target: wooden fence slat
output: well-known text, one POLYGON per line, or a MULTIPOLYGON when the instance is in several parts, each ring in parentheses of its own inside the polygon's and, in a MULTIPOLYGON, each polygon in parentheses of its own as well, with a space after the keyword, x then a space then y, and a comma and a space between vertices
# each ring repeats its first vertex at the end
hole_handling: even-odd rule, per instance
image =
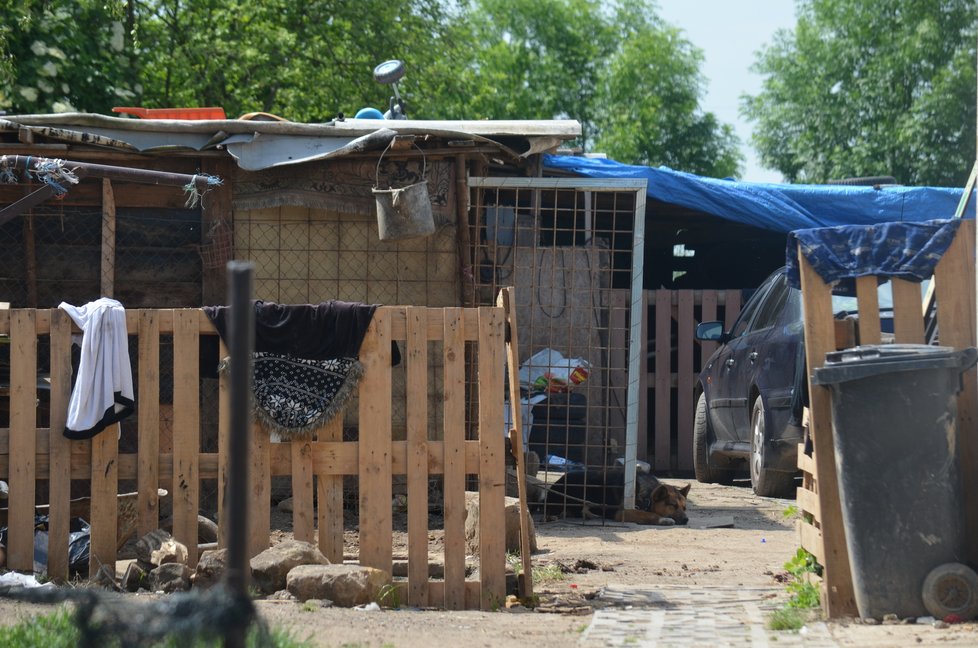
POLYGON ((118 448, 120 425, 116 423, 106 428, 94 436, 91 441, 92 454, 91 467, 90 550, 89 573, 93 577, 104 565, 114 577, 117 553, 118 533, 118 448))
POLYGON ((288 443, 292 456, 292 476, 293 524, 293 535, 296 540, 312 543, 314 539, 314 478, 311 444, 308 440, 296 440, 288 443))
POLYGON ((159 527, 159 504, 158 500, 160 411, 159 407, 160 389, 159 352, 159 323, 156 310, 141 310, 139 314, 138 335, 138 396, 137 400, 138 430, 138 493, 137 533, 141 537, 159 527))
POLYGON ((445 566, 444 607, 451 610, 464 609, 465 605, 465 548, 464 525, 466 504, 465 499, 465 390, 464 345, 465 327, 461 308, 445 308, 443 327, 443 426, 444 474, 443 481, 444 503, 444 560, 445 566))
POLYGON ((815 369, 824 365, 826 353, 835 350, 835 332, 830 289, 812 267, 803 254, 799 254, 799 260, 805 316, 804 320, 806 359, 809 368, 810 432, 818 459, 816 466, 822 528, 824 579, 827 595, 823 601, 823 609, 829 617, 854 616, 858 613, 855 602, 853 585, 842 517, 833 443, 830 396, 826 387, 812 383, 811 376, 815 369))
POLYGON ((500 605, 505 596, 505 533, 504 501, 505 491, 505 472, 503 442, 505 425, 503 407, 504 334, 503 327, 504 320, 502 308, 480 307, 479 312, 479 340, 478 361, 480 468, 479 480, 480 572, 482 591, 481 605, 483 609, 491 609, 500 605))
MULTIPOLYGON (((251 462, 249 471, 250 491, 250 501, 254 505, 249 510, 248 522, 249 530, 249 555, 253 557, 268 548, 270 543, 271 467, 271 443, 269 433, 259 421, 253 421, 251 428, 250 451, 251 462)), ((273 444, 287 450, 287 446, 273 444)))
POLYGON ((672 294, 670 290, 661 289, 655 291, 655 361, 654 365, 655 377, 654 384, 655 388, 654 397, 655 410, 654 417, 654 469, 665 472, 671 470, 672 445, 671 440, 671 366, 672 294))
POLYGON ((70 483, 71 443, 64 435, 71 384, 71 320, 65 311, 59 309, 51 315, 50 344, 50 428, 48 432, 48 439, 50 462, 49 491, 48 558, 47 572, 49 578, 57 581, 66 580, 68 576, 68 544, 70 521, 70 483))
POLYGON ((824 564, 824 556, 823 551, 824 541, 823 536, 819 529, 808 523, 803 520, 797 520, 797 527, 800 546, 814 555, 816 559, 820 564, 824 564))
POLYGON ((408 561, 409 603, 413 606, 427 605, 428 563, 428 453, 427 449, 428 431, 428 377, 426 308, 408 307, 406 311, 407 318, 406 363, 407 467, 408 561))
POLYGON ((7 567, 12 570, 33 571, 33 559, 36 443, 37 341, 35 330, 34 311, 21 309, 10 310, 10 428, 9 451, 10 456, 8 506, 7 567))
POLYGON ((725 330, 728 331, 732 328, 734 323, 739 315, 742 304, 742 290, 738 289, 729 289, 724 292, 725 314, 724 323, 725 321, 725 330))
MULTIPOLYGON (((678 376, 677 409, 676 415, 678 432, 677 441, 679 449, 692 448, 693 412, 693 388, 695 377, 693 366, 693 353, 695 325, 693 290, 679 290, 677 316, 678 324, 678 355, 677 368, 678 376)), ((693 471, 692 452, 679 451, 677 459, 678 469, 682 471, 693 471)))
POLYGON ((102 296, 114 297, 115 262, 116 258, 116 204, 111 179, 102 178, 102 227, 100 284, 102 296))
POLYGON ((858 320, 859 344, 881 344, 881 328, 878 297, 878 284, 875 276, 865 276, 856 278, 856 290, 859 315, 858 320))
POLYGON ((650 291, 643 291, 642 296, 640 316, 640 339, 641 349, 639 357, 639 394, 637 436, 637 457, 641 459, 647 459, 649 455, 650 430, 654 434, 654 427, 649 424, 648 413, 649 373, 648 367, 649 349, 649 301, 650 291))
POLYGON ((359 393, 370 396, 359 399, 359 524, 360 564, 392 573, 392 523, 391 440, 392 384, 390 360, 391 324, 388 310, 377 308, 361 346, 361 355, 365 370, 359 393))
POLYGON ((195 309, 179 309, 173 311, 174 328, 173 343, 173 471, 172 475, 173 535, 176 540, 186 545, 188 550, 188 564, 196 566, 198 541, 197 520, 199 505, 199 458, 200 448, 199 371, 199 311, 195 309))
POLYGON ((895 342, 900 343, 920 344, 924 343, 924 325, 922 311, 922 298, 920 284, 900 279, 891 279, 893 303, 894 334, 895 342))
MULTIPOLYGON (((703 290, 701 300, 701 317, 700 322, 716 321, 717 317, 717 309, 718 295, 716 290, 703 290)), ((718 346, 716 342, 711 342, 705 341, 700 343, 701 351, 701 362, 696 368, 697 371, 701 370, 718 346)))
MULTIPOLYGON (((230 440, 231 436, 230 423, 231 412, 230 405, 230 379, 229 372, 223 371, 219 374, 219 388, 218 452, 217 482, 218 486, 218 547, 227 549, 228 543, 228 532, 229 524, 226 516, 228 512, 226 505, 228 470, 230 458, 230 440)), ((219 343, 219 359, 229 357, 229 350, 222 339, 219 343)), ((201 478, 205 476, 201 465, 201 478)))
MULTIPOLYGON (((959 349, 976 346, 975 268, 975 220, 961 221, 957 234, 936 268, 934 277, 940 344, 959 349)), ((962 389, 958 397, 957 444, 964 505, 964 537, 973 539, 965 544, 966 562, 978 565, 978 532, 978 430, 975 423, 978 418, 978 371, 973 367, 962 374, 962 389)))
MULTIPOLYGON (((318 521, 318 546, 323 555, 333 563, 341 563, 343 559, 343 532, 344 528, 343 511, 343 477, 339 475, 330 475, 316 471, 318 505, 317 513, 318 521)), ((342 442, 343 418, 342 414, 338 414, 319 431, 318 440, 342 442)))

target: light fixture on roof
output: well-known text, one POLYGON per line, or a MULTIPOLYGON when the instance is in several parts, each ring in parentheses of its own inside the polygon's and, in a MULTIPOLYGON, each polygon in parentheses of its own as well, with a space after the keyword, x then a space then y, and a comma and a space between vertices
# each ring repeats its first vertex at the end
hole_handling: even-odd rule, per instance
POLYGON ((389 119, 407 119, 404 103, 399 93, 397 83, 405 75, 405 67, 403 62, 395 59, 386 61, 378 65, 374 68, 373 75, 376 82, 386 85, 391 85, 394 93, 390 98, 388 111, 384 114, 384 118, 389 119))

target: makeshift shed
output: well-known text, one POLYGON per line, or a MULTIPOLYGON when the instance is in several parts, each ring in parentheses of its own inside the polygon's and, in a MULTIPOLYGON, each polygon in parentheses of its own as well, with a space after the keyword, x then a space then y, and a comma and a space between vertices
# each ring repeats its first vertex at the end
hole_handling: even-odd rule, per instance
POLYGON ((785 264, 786 234, 795 229, 853 224, 930 220, 954 216, 963 193, 961 189, 928 187, 766 184, 703 177, 670 169, 630 165, 603 158, 566 155, 544 155, 543 163, 546 174, 601 179, 643 179, 647 181, 644 274, 645 347, 640 354, 646 361, 642 376, 639 422, 638 457, 651 463, 658 473, 687 473, 692 471, 693 381, 712 351, 713 345, 692 340, 696 322, 724 319, 731 326, 744 299, 770 272, 785 264))

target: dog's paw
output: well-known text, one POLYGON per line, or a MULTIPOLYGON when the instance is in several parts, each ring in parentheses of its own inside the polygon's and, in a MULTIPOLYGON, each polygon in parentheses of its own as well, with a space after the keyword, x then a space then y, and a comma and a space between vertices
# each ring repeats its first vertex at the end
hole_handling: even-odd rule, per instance
POLYGON ((658 525, 663 526, 672 526, 676 524, 675 520, 671 518, 663 517, 659 519, 658 525))

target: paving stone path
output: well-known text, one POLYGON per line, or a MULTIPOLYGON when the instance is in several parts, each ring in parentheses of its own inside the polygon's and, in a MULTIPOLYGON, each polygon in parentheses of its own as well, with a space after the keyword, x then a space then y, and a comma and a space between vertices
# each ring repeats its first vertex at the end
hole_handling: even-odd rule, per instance
POLYGON ((581 646, 625 646, 639 648, 717 648, 724 647, 783 648, 787 647, 826 648, 836 647, 825 625, 819 622, 807 627, 803 633, 768 631, 766 624, 769 614, 781 605, 778 596, 784 589, 759 588, 713 587, 707 590, 670 587, 638 587, 612 586, 603 590, 595 606, 607 605, 596 610, 590 625, 582 635, 580 642, 581 646))

